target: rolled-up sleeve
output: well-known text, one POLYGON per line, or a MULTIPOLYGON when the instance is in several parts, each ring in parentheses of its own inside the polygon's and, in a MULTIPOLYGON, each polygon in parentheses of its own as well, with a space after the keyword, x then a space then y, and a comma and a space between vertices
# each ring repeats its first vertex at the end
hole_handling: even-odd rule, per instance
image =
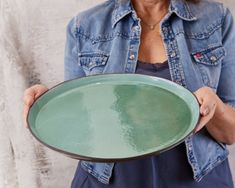
POLYGON ((79 64, 78 65, 78 61, 79 43, 78 36, 77 32, 79 24, 79 16, 76 16, 71 20, 67 26, 66 35, 66 41, 64 55, 64 79, 67 80, 73 79, 86 76, 83 70, 79 64))
POLYGON ((226 8, 224 12, 224 20, 222 29, 223 37, 223 45, 226 51, 226 54, 224 60, 223 58, 221 73, 217 92, 218 96, 223 100, 223 102, 235 108, 235 29, 233 17, 230 11, 226 8))

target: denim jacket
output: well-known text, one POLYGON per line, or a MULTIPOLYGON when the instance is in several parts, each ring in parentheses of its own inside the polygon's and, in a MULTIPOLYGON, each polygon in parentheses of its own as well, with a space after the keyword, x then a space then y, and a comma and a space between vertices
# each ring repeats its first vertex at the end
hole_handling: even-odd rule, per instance
MULTIPOLYGON (((229 10, 219 3, 202 0, 196 4, 190 3, 183 0, 171 0, 168 13, 161 22, 161 33, 167 55, 172 80, 193 92, 204 86, 208 86, 212 88, 223 101, 223 102, 235 107, 235 30, 232 16, 229 10)), ((109 0, 95 7, 81 13, 70 21, 67 28, 67 39, 65 51, 65 80, 72 79, 96 74, 117 73, 135 73, 140 42, 141 29, 140 22, 130 0, 109 0)), ((192 168, 194 179, 198 182, 215 167, 227 158, 228 152, 224 144, 218 142, 210 136, 206 129, 204 129, 198 133, 190 136, 185 140, 188 162, 192 168)), ((92 175, 104 184, 108 184, 111 177, 114 163, 97 163, 81 161, 82 168, 92 175)))

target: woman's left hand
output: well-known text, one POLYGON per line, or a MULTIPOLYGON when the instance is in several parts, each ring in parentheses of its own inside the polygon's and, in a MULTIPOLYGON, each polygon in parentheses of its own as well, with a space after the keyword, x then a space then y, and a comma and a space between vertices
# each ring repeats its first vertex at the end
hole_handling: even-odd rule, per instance
POLYGON ((194 93, 200 105, 200 114, 201 116, 197 126, 195 130, 195 132, 197 132, 203 128, 217 113, 219 113, 221 106, 223 103, 220 99, 210 87, 203 87, 194 92, 194 93))

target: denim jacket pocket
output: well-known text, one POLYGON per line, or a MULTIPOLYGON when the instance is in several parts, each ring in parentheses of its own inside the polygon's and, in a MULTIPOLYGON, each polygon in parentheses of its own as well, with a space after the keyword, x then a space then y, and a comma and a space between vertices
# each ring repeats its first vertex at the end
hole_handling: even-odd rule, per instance
POLYGON ((107 62, 109 56, 106 54, 102 52, 84 52, 86 53, 82 53, 78 54, 78 65, 82 67, 87 76, 89 75, 100 74, 102 73, 104 69, 107 62))
POLYGON ((219 81, 220 74, 222 65, 222 61, 225 55, 225 50, 223 46, 215 46, 205 49, 196 51, 191 53, 193 61, 195 64, 197 68, 198 66, 199 75, 201 75, 203 83, 208 86, 215 89, 217 88, 219 81))
POLYGON ((200 51, 194 52, 192 53, 193 59, 194 59, 196 63, 202 64, 210 66, 214 66, 219 64, 225 55, 225 50, 222 46, 218 46, 216 47, 208 48, 208 49, 200 51))

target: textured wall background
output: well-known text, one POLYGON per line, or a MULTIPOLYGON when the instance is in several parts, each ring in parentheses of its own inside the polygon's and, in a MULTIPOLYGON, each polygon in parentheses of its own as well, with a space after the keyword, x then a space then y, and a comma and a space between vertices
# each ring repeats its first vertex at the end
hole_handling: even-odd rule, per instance
MULTIPOLYGON (((63 79, 63 54, 65 38, 65 28, 70 18, 82 10, 102 1, 100 0, 49 0, 0 0, 0 100, 0 188, 62 188, 69 187, 71 180, 73 176, 77 161, 63 156, 48 149, 39 144, 33 139, 27 130, 22 128, 21 111, 22 113, 22 97, 24 89, 35 83, 42 83, 50 87, 62 81, 63 79)), ((230 158, 234 175, 235 177, 235 146, 230 148, 231 152, 230 158)), ((228 5, 235 14, 235 2, 230 0, 222 1, 228 5)))

